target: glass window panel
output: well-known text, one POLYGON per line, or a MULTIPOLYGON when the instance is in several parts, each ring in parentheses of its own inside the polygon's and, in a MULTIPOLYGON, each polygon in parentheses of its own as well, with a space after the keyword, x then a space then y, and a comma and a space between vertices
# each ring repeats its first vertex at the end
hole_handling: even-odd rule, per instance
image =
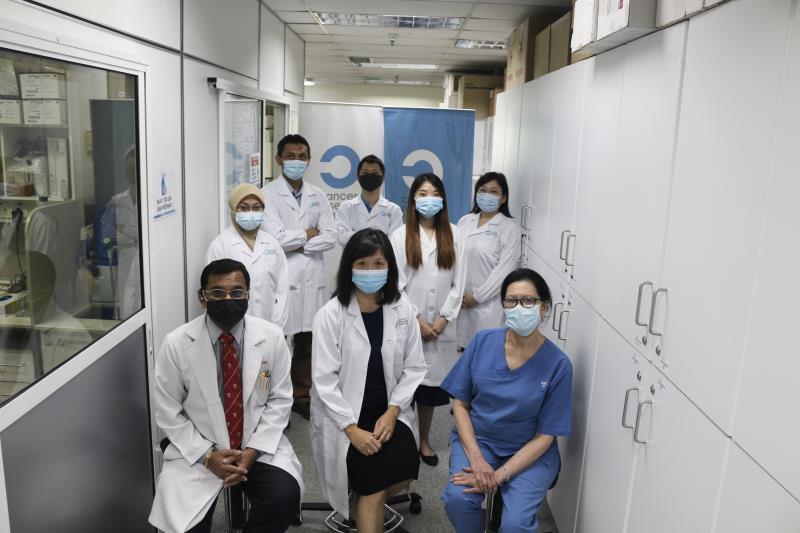
POLYGON ((141 238, 137 133, 137 100, 135 76, 0 48, 0 402, 4 402, 142 308, 141 238))

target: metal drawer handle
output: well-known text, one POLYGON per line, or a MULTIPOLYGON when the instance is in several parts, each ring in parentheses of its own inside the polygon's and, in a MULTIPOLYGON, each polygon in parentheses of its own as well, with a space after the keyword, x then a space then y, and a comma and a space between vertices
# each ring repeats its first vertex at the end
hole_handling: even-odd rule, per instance
POLYGON ((570 233, 570 230, 565 230, 561 232, 561 237, 559 255, 560 259, 567 261, 566 260, 566 256, 564 248, 565 240, 565 235, 570 233))
POLYGON ((570 242, 575 243, 577 236, 576 234, 570 234, 567 239, 567 243, 565 257, 564 259, 567 266, 574 267, 574 248, 571 257, 570 255, 570 242), (570 257, 572 258, 573 262, 570 262, 570 257))
POLYGON ((640 401, 637 408, 637 413, 635 426, 633 439, 635 443, 643 444, 647 444, 647 440, 640 440, 639 435, 640 424, 642 412, 642 407, 647 404, 652 405, 652 401, 650 400, 640 401))
POLYGON ((561 325, 561 315, 558 310, 560 306, 564 307, 562 302, 558 302, 554 305, 553 312, 552 329, 557 332, 560 331, 561 325), (559 324, 556 328, 556 316, 560 317, 559 318, 559 324))
POLYGON ((559 340, 568 340, 566 336, 562 337, 563 315, 569 315, 570 311, 571 310, 563 310, 560 312, 559 319, 559 326, 558 333, 557 335, 559 340))
POLYGON ((634 429, 634 426, 626 424, 628 409, 629 398, 631 393, 635 391, 637 392, 637 399, 639 390, 638 387, 633 387, 626 390, 624 400, 622 416, 622 420, 621 423, 623 428, 634 429))
POLYGON ((653 292, 651 304, 650 317, 648 327, 649 332, 653 335, 659 336, 663 336, 664 332, 663 331, 659 332, 654 330, 653 325, 655 317, 656 306, 657 302, 658 296, 661 293, 667 294, 667 289, 661 288, 653 292))
POLYGON ((648 286, 652 289, 653 287, 653 282, 645 281, 639 285, 635 319, 635 323, 640 326, 648 326, 648 322, 641 322, 639 318, 640 317, 642 296, 643 296, 644 288, 648 286))

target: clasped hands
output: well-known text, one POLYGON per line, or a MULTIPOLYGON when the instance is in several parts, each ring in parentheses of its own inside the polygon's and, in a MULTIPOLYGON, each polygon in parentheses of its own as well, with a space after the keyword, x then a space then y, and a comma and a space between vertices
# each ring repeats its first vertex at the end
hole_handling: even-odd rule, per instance
POLYGON ((428 322, 420 317, 417 318, 420 328, 422 340, 427 342, 435 340, 443 333, 448 324, 447 318, 440 316, 434 320, 433 324, 428 323, 428 322))
POLYGON ((251 447, 244 450, 224 449, 214 451, 209 457, 206 464, 207 468, 219 478, 223 480, 223 487, 231 487, 248 480, 246 476, 250 468, 259 456, 259 452, 251 447))
POLYGON ((488 493, 493 494, 503 482, 505 479, 501 471, 493 469, 482 457, 470 462, 472 466, 465 468, 451 477, 451 481, 456 485, 465 486, 464 493, 488 493))
POLYGON ((373 455, 379 452, 383 444, 389 441, 393 435, 399 410, 397 406, 391 405, 387 410, 376 422, 372 432, 360 428, 353 423, 344 430, 351 443, 359 453, 366 456, 373 455))

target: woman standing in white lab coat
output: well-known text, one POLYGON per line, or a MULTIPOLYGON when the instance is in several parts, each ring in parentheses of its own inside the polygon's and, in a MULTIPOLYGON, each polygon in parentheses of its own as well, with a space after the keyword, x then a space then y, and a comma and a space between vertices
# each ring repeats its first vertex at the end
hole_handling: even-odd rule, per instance
POLYGON ((459 353, 465 349, 476 332, 483 329, 502 327, 504 323, 503 309, 499 296, 503 279, 519 265, 521 233, 519 226, 513 221, 508 209, 509 190, 506 178, 503 173, 489 172, 479 178, 475 186, 475 197, 472 211, 457 223, 465 245, 464 257, 467 267, 466 281, 461 310, 457 321, 458 343, 459 353))
POLYGON ((415 395, 420 422, 420 456, 427 465, 436 466, 438 458, 429 441, 429 437, 434 407, 449 404, 449 395, 438 387, 457 359, 456 324, 450 324, 456 320, 461 306, 466 274, 462 238, 456 226, 449 222, 444 186, 440 178, 430 172, 418 176, 411 185, 406 210, 406 224, 392 233, 391 240, 398 263, 400 278, 399 285, 416 307, 428 370, 425 378, 415 395))
POLYGON ((287 304, 289 285, 287 260, 285 254, 277 240, 271 235, 260 228, 264 217, 264 198, 261 190, 250 184, 239 184, 230 192, 229 202, 232 224, 213 240, 206 253, 206 265, 217 259, 227 258, 236 260, 245 265, 251 278, 250 297, 247 314, 272 322, 282 329, 285 327, 287 318, 287 304))
POLYGON ((336 295, 315 316, 313 328, 311 413, 310 424, 312 451, 324 496, 342 516, 349 516, 348 489, 356 495, 356 521, 359 532, 366 533, 383 531, 383 511, 386 498, 404 488, 418 473, 416 422, 411 403, 415 391, 425 375, 426 367, 414 308, 398 288, 398 267, 388 238, 381 230, 365 229, 354 234, 343 250, 337 277, 336 295))

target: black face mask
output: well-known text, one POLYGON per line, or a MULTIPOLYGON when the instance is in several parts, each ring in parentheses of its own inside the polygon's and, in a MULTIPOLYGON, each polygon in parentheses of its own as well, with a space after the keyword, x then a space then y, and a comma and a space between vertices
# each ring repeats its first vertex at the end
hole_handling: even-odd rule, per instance
POLYGON ((248 301, 245 299, 227 299, 225 300, 216 300, 208 301, 207 306, 207 311, 208 315, 218 326, 227 331, 237 324, 245 315, 248 308, 248 301))
POLYGON ((377 174, 366 174, 358 176, 358 180, 361 187, 366 191, 371 192, 377 189, 382 185, 383 181, 383 175, 377 174))

